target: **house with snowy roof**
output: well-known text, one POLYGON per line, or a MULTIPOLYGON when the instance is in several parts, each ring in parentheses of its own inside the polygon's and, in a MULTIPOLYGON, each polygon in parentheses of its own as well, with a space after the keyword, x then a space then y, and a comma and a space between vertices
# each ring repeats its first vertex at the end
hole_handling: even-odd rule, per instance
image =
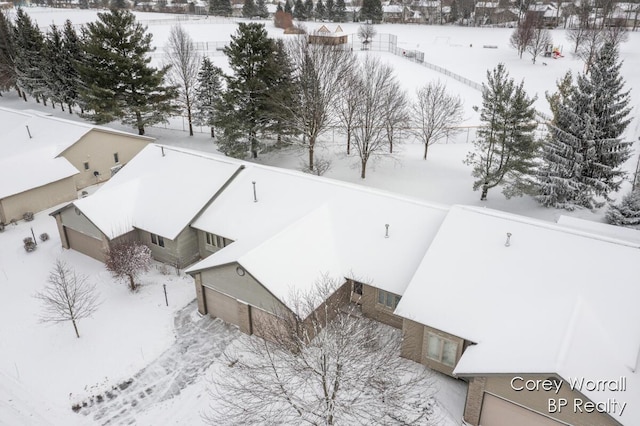
POLYGON ((147 145, 130 163, 92 195, 73 202, 51 213, 56 220, 63 247, 73 249, 101 261, 105 260, 107 251, 112 244, 129 240, 140 241, 150 246, 154 259, 180 267, 188 265, 199 259, 200 253, 196 233, 189 225, 196 215, 212 200, 228 181, 242 166, 237 163, 220 160, 215 162, 197 154, 187 154, 156 145, 147 145))
MULTIPOLYGON (((632 406, 640 397, 640 310, 636 308, 640 287, 635 285, 640 254, 639 232, 562 216, 556 224, 487 209, 464 206, 443 207, 381 191, 329 179, 186 150, 150 145, 94 194, 54 212, 64 245, 101 259, 111 243, 127 238, 138 240, 152 248, 154 258, 183 267, 193 277, 199 312, 238 326, 242 332, 263 336, 261 326, 285 310, 304 318, 308 313, 291 301, 292 294, 312 291, 319 280, 329 278, 339 286, 331 298, 359 304, 363 315, 403 330, 402 356, 469 383, 463 421, 473 426, 582 425, 640 425, 640 407, 632 406)), ((325 302, 317 299, 316 310, 325 302)))
POLYGON ((482 208, 454 206, 450 210, 405 291, 394 313, 404 318, 403 356, 469 382, 464 420, 473 425, 640 425, 640 407, 636 403, 640 395, 640 312, 637 308, 640 292, 637 282, 637 266, 640 261, 640 243, 595 233, 579 223, 569 227, 482 208))
POLYGON ((90 124, 57 118, 47 114, 34 111, 22 111, 0 107, 0 126, 3 130, 3 136, 0 140, 0 150, 3 154, 0 160, 0 224, 21 219, 26 212, 37 212, 63 202, 77 198, 77 191, 91 185, 107 180, 153 139, 90 124))

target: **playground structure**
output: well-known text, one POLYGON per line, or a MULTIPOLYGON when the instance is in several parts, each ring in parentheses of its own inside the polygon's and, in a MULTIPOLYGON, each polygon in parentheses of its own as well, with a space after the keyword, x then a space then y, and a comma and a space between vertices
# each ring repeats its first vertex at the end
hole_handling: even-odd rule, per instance
POLYGON ((545 46, 544 57, 550 57, 554 59, 556 59, 564 57, 562 54, 562 46, 553 46, 552 44, 548 44, 545 46))

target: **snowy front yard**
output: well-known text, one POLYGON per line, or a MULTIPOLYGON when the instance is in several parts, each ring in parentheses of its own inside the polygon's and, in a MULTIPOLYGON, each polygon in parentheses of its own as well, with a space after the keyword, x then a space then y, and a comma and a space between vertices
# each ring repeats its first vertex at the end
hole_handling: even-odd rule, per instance
MULTIPOLYGON (((43 212, 36 215, 34 221, 9 225, 0 237, 0 335, 0 423, 13 424, 58 425, 125 424, 152 425, 164 424, 193 425, 204 424, 201 414, 208 411, 213 401, 207 391, 210 376, 227 368, 223 353, 235 340, 248 338, 218 319, 198 316, 194 300, 195 295, 191 277, 177 274, 174 268, 155 263, 150 272, 140 278, 142 284, 136 293, 131 293, 125 284, 114 280, 101 263, 74 251, 62 249, 54 219, 43 212), (42 310, 41 302, 33 297, 45 284, 56 259, 61 259, 96 285, 101 303, 93 317, 79 321, 80 339, 76 338, 71 323, 43 323, 39 321, 42 310), (47 242, 38 242, 38 248, 32 253, 24 252, 22 239, 31 235, 31 228, 36 237, 45 232, 51 237, 47 242), (163 287, 166 283, 169 305, 165 305, 163 287)), ((445 425, 459 424, 466 395, 466 387, 463 383, 436 373, 434 377, 438 413, 445 425)))

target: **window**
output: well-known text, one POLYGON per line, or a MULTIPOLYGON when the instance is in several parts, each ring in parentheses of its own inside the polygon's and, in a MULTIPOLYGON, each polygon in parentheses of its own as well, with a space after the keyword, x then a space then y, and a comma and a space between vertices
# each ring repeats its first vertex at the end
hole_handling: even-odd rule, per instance
POLYGON ((89 162, 85 162, 83 163, 84 169, 84 170, 88 170, 90 169, 90 165, 89 162))
POLYGON ((381 290, 378 290, 378 303, 381 304, 390 309, 395 309, 399 302, 401 297, 392 293, 381 290))
POLYGON ((205 235, 206 245, 210 247, 211 249, 212 247, 221 248, 226 247, 230 242, 231 241, 227 239, 218 235, 213 234, 209 233, 205 233, 205 235))
POLYGON ((353 281, 353 291, 355 294, 362 295, 363 293, 363 285, 361 282, 353 281))
POLYGON ((157 245, 161 247, 165 247, 165 245, 163 237, 155 234, 151 233, 151 242, 155 245, 157 245))
POLYGON ((114 153, 113 155, 114 161, 117 165, 119 162, 119 157, 118 153, 114 153))
POLYGON ((427 333, 427 358, 441 363, 448 366, 453 367, 455 366, 457 356, 458 344, 453 341, 431 333, 427 333))

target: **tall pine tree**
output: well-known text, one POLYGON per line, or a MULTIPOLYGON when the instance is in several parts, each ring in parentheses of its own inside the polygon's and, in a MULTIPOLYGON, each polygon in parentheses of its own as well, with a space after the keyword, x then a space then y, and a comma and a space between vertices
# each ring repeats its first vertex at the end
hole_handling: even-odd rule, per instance
POLYGON ((366 22, 375 23, 381 23, 383 16, 382 5, 380 0, 363 0, 362 5, 360 12, 360 19, 366 22))
POLYGON ((232 15, 232 6, 230 0, 210 0, 209 7, 209 14, 216 16, 223 16, 228 17, 232 15))
POLYGON ((171 101, 177 97, 176 88, 162 85, 168 67, 157 69, 150 66, 152 49, 151 45, 152 35, 146 32, 146 28, 135 21, 135 17, 131 12, 123 10, 113 10, 107 13, 98 13, 98 21, 87 24, 84 45, 86 56, 80 68, 81 76, 85 86, 81 96, 89 111, 85 111, 85 116, 96 123, 106 123, 119 119, 123 123, 137 128, 140 135, 144 135, 146 126, 165 121, 175 111, 171 101))
POLYGON ((264 19, 268 18, 269 14, 267 6, 265 2, 265 0, 257 0, 257 6, 256 4, 257 10, 257 16, 264 19))
POLYGON ((322 0, 318 0, 315 7, 315 18, 318 20, 322 20, 326 19, 326 9, 324 4, 322 0))
POLYGON ((45 77, 46 89, 45 97, 50 98, 54 108, 56 103, 60 103, 62 111, 64 108, 64 102, 63 98, 65 93, 64 66, 65 55, 63 43, 63 35, 60 29, 53 23, 49 29, 45 38, 44 47, 42 54, 43 58, 42 71, 45 77))
POLYGON ((346 5, 344 0, 336 0, 335 6, 335 10, 333 20, 336 22, 345 22, 347 18, 347 14, 346 5))
POLYGON ((305 4, 304 2, 307 18, 307 20, 313 20, 315 15, 314 12, 314 7, 313 0, 305 0, 305 4))
POLYGON ((295 0, 293 11, 293 16, 296 20, 305 21, 306 21, 308 17, 308 13, 307 12, 306 7, 302 0, 295 0))
POLYGON ((41 97, 46 106, 46 99, 44 95, 46 91, 45 77, 43 69, 43 59, 41 53, 44 47, 44 37, 36 24, 32 21, 30 17, 22 8, 18 8, 15 21, 14 30, 15 56, 14 62, 16 69, 17 84, 23 90, 23 97, 25 92, 35 97, 38 103, 41 97))
POLYGON ((277 79, 279 70, 272 59, 276 56, 276 46, 273 40, 269 38, 264 25, 255 23, 240 23, 236 34, 231 36, 231 41, 224 51, 228 58, 233 74, 227 78, 227 89, 222 98, 216 125, 223 130, 223 135, 219 143, 222 149, 227 155, 244 156, 248 146, 252 158, 257 158, 259 149, 258 138, 258 133, 263 131, 268 127, 269 121, 264 118, 269 115, 269 90, 277 79))
POLYGON ((326 0, 325 9, 325 16, 327 20, 333 21, 335 18, 335 4, 334 0, 326 0))
POLYGON ((11 21, 4 12, 0 12, 0 92, 8 90, 13 87, 17 88, 16 84, 17 78, 15 63, 14 64, 15 59, 14 30, 13 25, 11 21))
POLYGON ((534 131, 537 126, 533 104, 536 98, 529 98, 523 88, 523 81, 518 86, 509 76, 504 64, 500 64, 492 71, 487 71, 487 83, 483 85, 483 102, 480 114, 483 124, 474 143, 476 150, 467 157, 466 163, 473 166, 473 176, 477 178, 473 185, 474 190, 482 189, 481 200, 486 200, 488 190, 499 185, 503 185, 503 192, 506 197, 521 195, 528 189, 529 179, 534 167, 534 162, 538 154, 538 146, 534 137, 534 131))
POLYGON ((62 76, 63 88, 62 101, 67 104, 69 113, 72 113, 72 107, 76 105, 79 101, 79 94, 82 83, 78 69, 79 65, 83 59, 83 54, 81 46, 81 42, 70 20, 66 20, 63 29, 63 42, 64 56, 62 60, 62 76))
POLYGON ((258 15, 258 9, 254 0, 244 0, 244 3, 242 9, 242 13, 243 17, 250 18, 258 15))
POLYGON ((631 154, 631 143, 620 139, 630 121, 629 92, 624 90, 624 82, 620 74, 620 70, 622 63, 618 61, 618 53, 614 45, 606 43, 599 52, 588 74, 579 75, 575 85, 554 112, 554 119, 550 126, 550 137, 545 146, 544 163, 539 181, 539 194, 537 198, 543 205, 571 209, 578 206, 593 209, 604 204, 595 198, 601 197, 608 201, 610 193, 619 189, 625 174, 621 167, 631 154))
POLYGON ((200 70, 198 74, 194 106, 194 122, 198 125, 205 125, 210 127, 211 137, 215 139, 215 125, 217 113, 217 109, 223 93, 223 81, 224 75, 221 69, 215 66, 207 56, 203 56, 202 62, 200 70))

